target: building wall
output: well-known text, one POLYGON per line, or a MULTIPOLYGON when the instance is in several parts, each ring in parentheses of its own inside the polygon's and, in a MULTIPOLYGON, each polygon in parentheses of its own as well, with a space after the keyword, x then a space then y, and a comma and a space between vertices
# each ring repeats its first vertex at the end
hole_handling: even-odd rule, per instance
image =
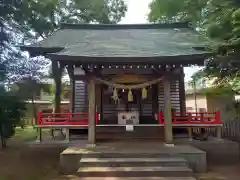
MULTIPOLYGON (((36 97, 34 102, 37 114, 39 112, 49 112, 49 113, 53 111, 53 96, 50 94, 42 90, 41 89, 39 93, 36 97)), ((65 91, 68 91, 63 93, 65 95, 60 98, 62 99, 61 106, 61 112, 67 112, 71 111, 70 96, 70 92, 68 88, 64 88, 65 91)), ((25 123, 28 124, 32 124, 33 120, 33 114, 32 101, 30 100, 28 100, 24 102, 26 102, 26 106, 27 110, 25 114, 25 123)))
MULTIPOLYGON (((39 96, 36 97, 36 101, 37 100, 52 101, 53 99, 53 95, 48 93, 49 92, 45 92, 42 90, 40 90, 40 92, 39 96)), ((62 94, 61 98, 63 101, 69 100, 70 96, 71 98, 70 94, 70 90, 69 85, 68 87, 62 88, 62 92, 63 96, 62 94)))
MULTIPOLYGON (((213 83, 215 79, 213 78, 214 79, 209 79, 204 78, 197 80, 195 83, 195 88, 198 90, 206 88, 209 88, 213 86, 213 83)), ((185 90, 193 90, 194 88, 193 83, 190 81, 186 82, 185 83, 185 90)))
MULTIPOLYGON (((204 111, 208 112, 214 112, 218 110, 220 110, 221 118, 222 121, 233 119, 237 116, 236 112, 234 109, 233 104, 233 100, 234 96, 208 96, 201 94, 197 94, 196 103, 197 101, 197 111, 199 112, 206 110, 204 111)), ((193 94, 190 94, 186 95, 186 103, 187 111, 194 112, 196 111, 195 108, 195 101, 194 96, 193 94), (192 108, 191 110, 189 109, 192 108)))
MULTIPOLYGON (((197 94, 196 97, 197 111, 202 110, 200 109, 205 109, 207 112, 207 100, 206 96, 201 94, 197 94)), ((195 103, 195 98, 194 94, 189 94, 187 95, 186 96, 186 107, 187 111, 192 112, 196 112, 195 103)))
MULTIPOLYGON (((33 121, 34 118, 32 105, 31 103, 27 103, 26 106, 27 109, 25 115, 25 124, 31 125, 33 121)), ((52 103, 35 103, 36 112, 38 113, 39 112, 46 112, 51 113, 52 111, 52 103)), ((69 103, 62 103, 61 106, 61 112, 68 112, 69 110, 69 103)))
POLYGON ((221 120, 224 121, 232 119, 234 119, 237 115, 233 105, 234 96, 230 95, 228 96, 224 95, 226 96, 207 96, 207 103, 208 111, 213 112, 217 110, 220 110, 221 116, 221 120))
MULTIPOLYGON (((157 94, 153 97, 152 93, 153 89, 148 87, 148 95, 146 100, 141 101, 141 92, 139 97, 134 97, 134 99, 138 98, 137 104, 129 103, 131 107, 130 108, 141 110, 141 116, 147 119, 154 119, 153 112, 158 112, 159 110, 163 110, 164 104, 164 88, 163 83, 159 83, 161 84, 157 87, 157 94)), ((97 108, 101 115, 101 119, 105 120, 109 118, 112 122, 117 119, 117 114, 121 107, 113 101, 111 97, 113 94, 113 89, 104 87, 106 88, 102 88, 101 93, 102 106, 101 108, 97 108)), ((74 82, 75 86, 74 90, 73 111, 76 112, 88 112, 88 97, 87 84, 79 79, 74 82)), ((180 88, 180 79, 176 79, 171 82, 171 98, 172 108, 176 111, 180 112, 181 106, 180 99, 181 101, 179 86, 180 88)), ((142 79, 144 75, 152 78, 152 74, 151 69, 135 69, 139 71, 133 72, 132 73, 135 77, 139 75, 142 79)), ((114 69, 116 71, 111 72, 112 69, 104 69, 103 74, 107 77, 111 77, 111 73, 115 74, 121 74, 125 69, 114 69), (118 70, 120 72, 115 72, 118 70)), ((74 72, 76 77, 80 76, 84 76, 83 72, 81 71, 78 72, 76 67, 74 72)), ((98 95, 95 97, 98 98, 98 95)), ((181 77, 183 76, 179 76, 179 78, 181 77)), ((131 74, 127 75, 130 76, 131 74)), ((127 98, 127 93, 126 96, 127 98)))

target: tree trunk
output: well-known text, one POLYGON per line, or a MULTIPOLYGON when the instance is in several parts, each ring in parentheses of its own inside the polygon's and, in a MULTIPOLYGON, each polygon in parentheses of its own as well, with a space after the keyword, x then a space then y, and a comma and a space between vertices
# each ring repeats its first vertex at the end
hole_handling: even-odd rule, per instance
POLYGON ((32 111, 33 115, 32 116, 34 120, 34 124, 37 124, 37 112, 36 107, 34 102, 35 98, 35 95, 33 94, 31 99, 32 103, 32 111))
POLYGON ((54 99, 55 103, 54 101, 54 111, 55 113, 59 113, 60 112, 61 98, 61 82, 62 74, 64 66, 56 61, 52 61, 52 68, 53 76, 55 83, 56 86, 54 99))
POLYGON ((61 79, 57 79, 57 81, 55 81, 56 85, 55 94, 54 98, 55 97, 54 109, 54 113, 60 113, 61 109, 61 79))
POLYGON ((1 144, 2 148, 6 148, 7 146, 5 137, 4 133, 5 135, 4 130, 4 126, 3 123, 0 127, 0 132, 1 140, 1 144))

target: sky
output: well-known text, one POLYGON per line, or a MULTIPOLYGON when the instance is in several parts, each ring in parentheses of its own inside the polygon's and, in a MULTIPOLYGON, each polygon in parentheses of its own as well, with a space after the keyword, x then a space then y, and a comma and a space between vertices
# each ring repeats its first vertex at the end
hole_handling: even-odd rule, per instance
MULTIPOLYGON (((147 23, 147 15, 149 11, 148 4, 153 0, 124 0, 128 8, 125 18, 124 17, 120 23, 121 24, 136 24, 147 23)), ((190 78, 196 71, 200 69, 199 67, 186 67, 185 69, 184 67, 185 77, 185 81, 191 80, 190 79, 190 78)))

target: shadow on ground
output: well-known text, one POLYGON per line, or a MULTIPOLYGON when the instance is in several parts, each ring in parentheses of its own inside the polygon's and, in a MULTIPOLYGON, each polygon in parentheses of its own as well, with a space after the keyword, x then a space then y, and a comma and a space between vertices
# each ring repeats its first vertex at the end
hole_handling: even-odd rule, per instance
MULTIPOLYGON (((80 179, 72 175, 64 176, 59 174, 59 161, 60 153, 66 148, 62 147, 40 147, 42 146, 34 147, 29 147, 26 142, 35 138, 36 132, 32 129, 26 129, 24 130, 19 130, 14 138, 9 142, 9 146, 7 149, 3 150, 0 149, 0 180, 15 180, 19 179, 28 180, 78 180, 80 179)), ((236 165, 223 166, 209 165, 209 172, 204 174, 197 174, 197 177, 202 180, 239 180, 240 174, 240 164, 236 165)), ((118 180, 115 177, 114 180, 118 180)))

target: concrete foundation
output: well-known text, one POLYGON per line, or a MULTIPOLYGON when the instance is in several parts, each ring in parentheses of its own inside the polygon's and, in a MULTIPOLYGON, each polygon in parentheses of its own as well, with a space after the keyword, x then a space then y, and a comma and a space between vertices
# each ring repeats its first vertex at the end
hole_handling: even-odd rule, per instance
POLYGON ((195 172, 206 172, 207 169, 206 154, 205 152, 194 147, 187 145, 177 145, 173 147, 167 147, 161 142, 141 142, 140 140, 135 141, 130 141, 111 143, 102 143, 94 148, 87 148, 87 144, 79 146, 71 146, 62 152, 60 156, 60 165, 63 172, 75 172, 79 167, 79 162, 82 157, 110 157, 108 158, 115 157, 123 158, 146 157, 150 158, 169 157, 182 157, 187 160, 189 167, 195 172))
POLYGON ((177 144, 186 145, 190 145, 199 149, 207 153, 207 159, 208 163, 220 165, 226 165, 239 163, 240 159, 240 150, 239 143, 237 142, 226 140, 224 139, 220 141, 216 138, 208 138, 210 139, 206 141, 202 141, 196 140, 189 141, 186 139, 181 139, 175 140, 176 145, 177 144))

